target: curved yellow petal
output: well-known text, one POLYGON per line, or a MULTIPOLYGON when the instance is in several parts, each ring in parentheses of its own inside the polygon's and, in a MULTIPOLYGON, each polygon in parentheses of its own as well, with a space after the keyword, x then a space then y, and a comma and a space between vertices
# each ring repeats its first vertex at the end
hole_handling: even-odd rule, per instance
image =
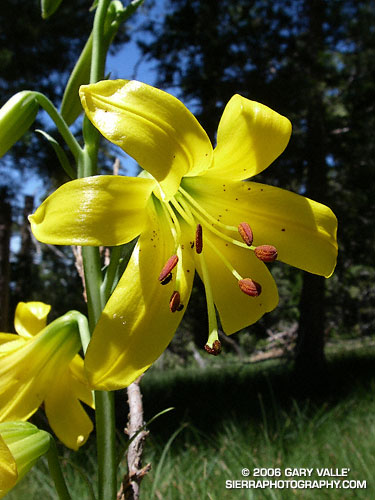
POLYGON ((107 139, 118 145, 133 158, 159 182, 166 198, 170 198, 177 191, 181 178, 188 172, 196 174, 207 169, 211 165, 213 151, 209 138, 196 119, 178 99, 165 92, 140 82, 123 80, 110 80, 80 87, 81 101, 87 115, 92 122, 107 139))
POLYGON ((76 450, 86 442, 93 428, 92 422, 79 401, 82 390, 81 385, 73 376, 68 368, 59 378, 54 380, 54 387, 50 390, 45 398, 45 411, 50 425, 57 437, 69 448, 76 450))
POLYGON ((0 434, 0 498, 3 498, 8 491, 15 486, 18 478, 17 466, 13 456, 0 434))
POLYGON ((93 393, 89 387, 84 368, 84 362, 80 355, 77 354, 70 363, 69 368, 72 376, 75 382, 75 393, 78 399, 85 403, 87 405, 94 409, 95 407, 93 393))
MULTIPOLYGON (((20 336, 16 334, 5 333, 1 332, 0 335, 0 346, 3 346, 3 344, 6 344, 12 341, 19 340, 20 338, 20 336)), ((4 351, 4 347, 0 352, 0 357, 4 351)))
MULTIPOLYGON (((173 278, 168 284, 162 285, 158 279, 159 274, 167 260, 175 253, 175 244, 158 201, 151 201, 149 209, 149 219, 146 230, 142 234, 125 272, 103 311, 88 348, 85 360, 85 366, 90 383, 94 389, 114 390, 128 386, 154 362, 166 348, 183 316, 183 311, 170 312, 169 301, 175 289, 176 271, 172 271, 173 278), (151 206, 152 202, 156 204, 156 209, 151 206)), ((194 273, 194 266, 188 241, 183 241, 182 262, 180 288, 181 302, 186 306, 190 295, 194 273)))
POLYGON ((152 179, 104 175, 78 179, 64 184, 46 199, 29 219, 33 233, 38 240, 46 243, 68 245, 114 246, 129 242, 139 234, 145 224, 145 214, 144 209, 152 191, 156 184, 152 179))
POLYGON ((204 258, 208 269, 210 283, 212 290, 214 302, 219 314, 223 330, 227 334, 231 334, 258 321, 265 313, 274 309, 278 303, 278 291, 273 278, 264 263, 257 259, 251 251, 226 242, 206 230, 203 230, 203 252, 199 255, 195 254, 195 259, 197 270, 202 278, 201 259, 204 258), (243 293, 239 288, 238 281, 224 264, 217 252, 212 249, 213 245, 243 278, 251 278, 262 286, 261 294, 257 297, 251 297, 243 293))
POLYGON ((214 151, 214 167, 209 171, 210 175, 236 180, 246 179, 253 176, 267 168, 286 148, 291 134, 291 124, 288 119, 264 105, 247 99, 239 95, 234 95, 227 104, 220 121, 217 136, 217 146, 214 151))
POLYGON ((222 182, 215 179, 206 177, 204 183, 188 179, 184 180, 184 186, 201 204, 210 213, 225 224, 236 226, 242 222, 247 222, 253 230, 255 246, 266 244, 275 246, 278 251, 278 260, 312 273, 328 277, 332 274, 336 264, 337 252, 337 219, 331 210, 326 206, 299 195, 282 189, 253 182, 222 182))
POLYGON ((63 323, 60 318, 48 326, 38 334, 27 340, 21 338, 17 341, 9 342, 0 346, 0 421, 19 420, 27 420, 39 407, 46 396, 53 386, 53 381, 60 376, 61 370, 63 373, 80 348, 80 341, 78 332, 72 329, 71 325, 63 323), (53 325, 58 324, 58 329, 53 325))
POLYGON ((51 306, 42 302, 21 302, 16 306, 14 325, 17 333, 24 338, 29 338, 40 332, 47 324, 47 317, 50 311, 51 306))

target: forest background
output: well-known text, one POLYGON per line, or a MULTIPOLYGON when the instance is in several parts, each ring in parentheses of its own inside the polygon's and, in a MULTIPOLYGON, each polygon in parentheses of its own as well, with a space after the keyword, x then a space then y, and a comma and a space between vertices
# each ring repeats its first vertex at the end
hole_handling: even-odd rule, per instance
MULTIPOLYGON (((371 335, 375 323, 374 258, 374 92, 373 72, 375 12, 370 0, 289 0, 192 1, 180 0, 172 1, 147 1, 117 38, 112 52, 121 55, 123 72, 110 77, 131 78, 138 70, 127 62, 127 42, 138 43, 141 53, 138 66, 148 60, 151 83, 173 92, 193 110, 214 143, 217 125, 226 103, 235 92, 265 104, 288 117, 293 125, 292 138, 285 153, 255 180, 289 189, 331 206, 339 221, 339 253, 336 271, 329 281, 277 263, 271 266, 280 290, 280 306, 256 324, 224 341, 225 350, 243 358, 267 344, 281 349, 296 359, 296 368, 309 377, 324 365, 324 345, 329 340, 361 338, 371 335)), ((26 217, 40 200, 65 180, 52 147, 33 129, 0 162, 1 206, 0 255, 1 331, 10 331, 15 307, 19 301, 40 300, 53 304, 54 315, 58 316, 73 308, 84 311, 81 282, 76 269, 72 249, 39 244, 31 236, 26 217), (36 202, 34 177, 43 188, 36 202)), ((0 105, 17 91, 26 89, 43 91, 54 103, 59 103, 68 76, 81 50, 90 28, 91 16, 87 1, 64 2, 58 14, 45 21, 41 19, 37 0, 4 0, 0 16, 0 105)), ((201 364, 205 362, 199 351, 205 343, 206 313, 201 284, 197 279, 193 292, 193 299, 170 350, 172 364, 184 364, 193 358, 201 364)), ((136 168, 123 153, 103 142, 102 166, 111 173, 116 157, 120 162, 120 174, 134 175, 136 168)), ((46 117, 40 114, 39 118, 46 127, 46 117)), ((52 127, 49 133, 59 139, 52 127)))
MULTIPOLYGON (((247 466, 351 466, 354 479, 369 480, 368 490, 356 490, 356 498, 367 499, 375 487, 370 481, 375 464, 374 345, 372 338, 375 323, 374 208, 374 114, 375 5, 369 0, 147 0, 117 36, 111 57, 111 78, 131 78, 141 74, 144 81, 174 93, 194 112, 215 144, 215 132, 225 104, 235 92, 263 103, 288 117, 294 126, 291 141, 282 156, 254 180, 295 191, 328 205, 338 217, 339 256, 335 273, 327 280, 275 262, 270 266, 280 291, 280 306, 256 324, 227 338, 222 335, 223 353, 216 359, 203 352, 207 332, 205 300, 200 281, 195 281, 192 298, 181 325, 168 350, 142 380, 146 419, 171 406, 176 408, 153 423, 144 458, 154 466, 142 485, 146 498, 233 498, 233 491, 224 496, 223 481, 247 466), (349 357, 331 357, 342 346, 350 346, 349 357), (282 364, 251 363, 282 355, 282 364), (134 61, 133 45, 138 44, 139 61, 134 61), (353 347, 365 344, 364 354, 353 347)), ((19 301, 41 300, 53 305, 55 318, 72 309, 86 311, 73 248, 44 245, 33 240, 26 218, 42 200, 66 179, 50 144, 37 132, 38 124, 0 160, 0 331, 11 331, 15 307, 19 301)), ((44 92, 57 106, 61 103, 63 89, 91 29, 92 14, 88 0, 63 1, 57 14, 46 20, 41 20, 39 0, 3 0, 0 15, 0 106, 17 91, 28 89, 44 92)), ((103 140, 100 160, 103 171, 135 176, 138 168, 124 153, 103 140)), ((11 498, 36 497, 54 498, 43 462, 11 498)), ((77 455, 76 464, 91 464, 93 453, 90 444, 77 455)), ((47 116, 41 113, 37 117, 53 138, 60 139, 47 116)), ((123 428, 127 413, 124 393, 120 393, 119 429, 123 428)), ((285 492, 270 492, 259 493, 259 498, 289 498, 285 492)), ((75 498, 85 498, 84 487, 78 483, 75 498)), ((326 498, 342 498, 339 492, 326 492, 326 498)), ((305 498, 320 498, 313 489, 305 498)), ((76 474, 71 473, 70 483, 77 484, 76 474)))

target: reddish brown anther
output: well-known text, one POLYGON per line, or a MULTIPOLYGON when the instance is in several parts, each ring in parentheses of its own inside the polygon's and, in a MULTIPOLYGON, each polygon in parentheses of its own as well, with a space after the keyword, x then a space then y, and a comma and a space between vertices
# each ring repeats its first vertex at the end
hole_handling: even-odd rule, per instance
POLYGON ((170 299, 169 306, 170 309, 172 313, 178 311, 180 306, 180 294, 178 291, 174 291, 170 299))
POLYGON ((196 230, 195 243, 195 247, 197 254, 200 254, 202 251, 203 246, 202 233, 202 228, 201 224, 198 224, 196 230))
POLYGON ((252 297, 258 297, 260 294, 262 289, 260 284, 256 282, 249 278, 244 278, 246 279, 239 280, 238 284, 242 292, 252 297))
POLYGON ((204 348, 207 353, 212 355, 216 356, 220 354, 222 349, 221 344, 222 343, 218 340, 215 340, 213 343, 212 347, 209 347, 207 343, 204 347, 204 348))
POLYGON ((163 282, 171 272, 173 269, 177 264, 178 260, 178 256, 176 255, 172 255, 168 260, 164 266, 159 276, 159 281, 163 282))
POLYGON ((249 246, 251 246, 253 241, 253 233, 251 228, 248 223, 244 222, 243 222, 239 224, 238 229, 240 235, 244 242, 249 246))
POLYGON ((270 245, 262 245, 255 248, 254 252, 257 258, 264 262, 274 262, 277 258, 278 254, 277 250, 274 246, 270 245))

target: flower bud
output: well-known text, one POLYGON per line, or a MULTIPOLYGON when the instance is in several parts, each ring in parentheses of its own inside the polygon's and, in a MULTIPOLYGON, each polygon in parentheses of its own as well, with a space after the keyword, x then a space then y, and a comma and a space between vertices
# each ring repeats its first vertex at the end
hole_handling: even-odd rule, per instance
POLYGON ((50 436, 47 432, 40 430, 29 422, 17 421, 15 422, 4 422, 0 423, 0 497, 2 498, 7 492, 13 488, 20 479, 30 470, 37 460, 37 459, 48 451, 50 444, 50 436))
POLYGON ((30 91, 22 91, 11 97, 0 110, 0 157, 2 157, 27 131, 35 120, 39 106, 34 96, 34 92, 30 91))
POLYGON ((41 0, 41 4, 42 18, 46 19, 52 15, 58 8, 62 1, 63 0, 41 0))

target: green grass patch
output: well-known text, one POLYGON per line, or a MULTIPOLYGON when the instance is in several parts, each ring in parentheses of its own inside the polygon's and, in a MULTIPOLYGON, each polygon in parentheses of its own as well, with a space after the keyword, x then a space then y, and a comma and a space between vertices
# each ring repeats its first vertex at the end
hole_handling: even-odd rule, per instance
MULTIPOLYGON (((174 410, 160 417, 152 424, 144 455, 144 463, 152 462, 152 471, 142 480, 142 499, 184 500, 193 498, 213 500, 232 499, 316 499, 375 498, 375 490, 372 472, 375 468, 375 386, 374 355, 367 349, 352 353, 331 353, 326 371, 312 380, 297 380, 290 366, 281 360, 257 364, 218 364, 202 371, 196 368, 163 372, 153 369, 148 372, 142 382, 146 420, 165 408, 173 406, 174 410), (313 468, 312 479, 320 479, 315 470, 319 468, 351 468, 347 479, 367 482, 367 489, 262 489, 254 490, 225 488, 225 480, 242 480, 241 470, 245 467, 251 470, 263 468, 313 468)), ((76 468, 88 469, 88 481, 96 488, 94 440, 76 454, 64 451, 66 459, 64 465, 73 499, 89 499, 87 486, 76 468)), ((43 459, 6 499, 11 500, 36 499, 42 496, 47 500, 56 498, 43 459)), ((119 428, 125 422, 127 413, 125 392, 117 393, 117 406, 123 410, 118 413, 119 428)), ((282 476, 284 480, 293 478, 282 476)))

